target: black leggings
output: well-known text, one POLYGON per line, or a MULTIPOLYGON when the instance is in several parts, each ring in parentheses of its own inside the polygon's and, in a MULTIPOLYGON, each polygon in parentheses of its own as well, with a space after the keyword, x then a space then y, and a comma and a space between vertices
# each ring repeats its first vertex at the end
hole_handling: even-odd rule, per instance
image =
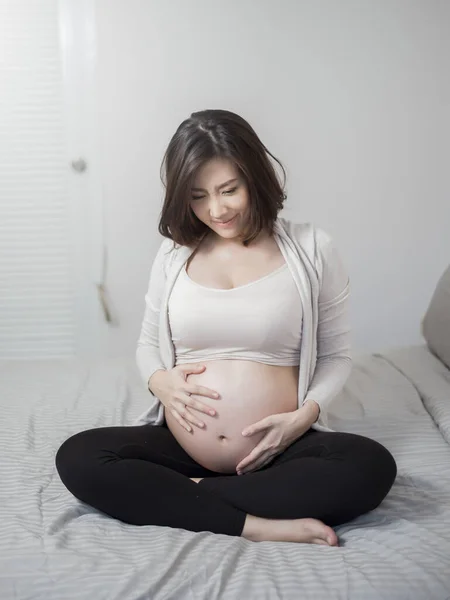
POLYGON ((80 500, 113 517, 130 524, 167 526, 195 531, 207 531, 237 536, 241 535, 247 513, 260 517, 282 519, 313 517, 335 527, 377 507, 388 493, 396 477, 396 463, 387 449, 376 441, 354 434, 310 430, 261 470, 242 475, 221 475, 203 468, 184 451, 166 426, 140 426, 110 427, 87 430, 72 436, 61 445, 56 457, 56 464, 61 479, 70 492, 80 500), (199 483, 191 482, 190 477, 205 478, 199 483))

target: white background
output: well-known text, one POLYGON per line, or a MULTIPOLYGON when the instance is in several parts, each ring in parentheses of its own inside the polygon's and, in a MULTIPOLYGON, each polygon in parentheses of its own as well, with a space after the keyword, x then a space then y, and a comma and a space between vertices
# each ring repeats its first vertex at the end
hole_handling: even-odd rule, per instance
POLYGON ((450 139, 450 3, 443 0, 277 0, 183 1, 97 0, 101 148, 109 262, 108 285, 120 327, 109 330, 107 351, 112 354, 133 352, 143 310, 149 269, 160 240, 156 231, 162 196, 158 168, 166 145, 178 124, 193 111, 208 108, 227 108, 247 118, 271 151, 285 163, 288 173, 288 201, 283 216, 300 221, 312 221, 332 234, 347 263, 352 283, 352 314, 356 349, 369 350, 420 342, 420 322, 438 277, 450 259, 450 188, 449 175, 450 139))
POLYGON ((95 217, 95 210, 101 209, 100 194, 95 192, 95 151, 89 147, 93 129, 89 121, 95 106, 89 98, 89 75, 92 81, 92 36, 86 35, 90 24, 95 33, 95 19, 88 14, 86 0, 13 0, 0 0, 0 358, 62 358, 80 354, 97 354, 101 321, 95 282, 100 279, 101 219, 95 217), (70 161, 80 154, 87 158, 90 167, 85 175, 79 176, 70 168, 70 161))
POLYGON ((344 257, 352 280, 352 316, 356 350, 372 350, 420 342, 420 322, 437 280, 450 258, 450 113, 450 3, 445 0, 181 0, 15 0, 0 0, 0 221, 0 353, 2 357, 68 356, 72 354, 133 355, 142 317, 150 267, 160 241, 157 229, 162 197, 159 168, 166 145, 179 123, 195 109, 224 108, 236 111, 249 120, 269 148, 285 163, 288 174, 288 201, 283 215, 297 221, 312 221, 332 234, 344 257), (102 280, 105 257, 107 290, 115 325, 105 324, 95 287, 102 280), (85 157, 89 170, 81 176, 70 169, 70 160, 85 157))

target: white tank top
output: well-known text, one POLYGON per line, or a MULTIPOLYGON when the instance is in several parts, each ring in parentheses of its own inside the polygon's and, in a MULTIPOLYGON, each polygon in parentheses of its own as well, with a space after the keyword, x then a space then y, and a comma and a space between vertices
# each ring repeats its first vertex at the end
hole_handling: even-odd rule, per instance
POLYGON ((231 289, 220 289, 204 287, 190 279, 185 267, 181 270, 170 295, 169 304, 169 320, 177 364, 224 359, 248 360, 272 365, 287 366, 299 366, 302 323, 302 309, 300 296, 287 264, 269 274, 250 283, 231 289))

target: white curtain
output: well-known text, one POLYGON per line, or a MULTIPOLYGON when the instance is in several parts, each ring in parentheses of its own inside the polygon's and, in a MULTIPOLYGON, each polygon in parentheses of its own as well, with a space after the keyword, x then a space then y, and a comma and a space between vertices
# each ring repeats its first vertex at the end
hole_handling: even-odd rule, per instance
POLYGON ((66 357, 74 354, 76 339, 76 312, 74 304, 74 259, 68 177, 62 70, 58 23, 58 0, 0 0, 0 358, 66 357))

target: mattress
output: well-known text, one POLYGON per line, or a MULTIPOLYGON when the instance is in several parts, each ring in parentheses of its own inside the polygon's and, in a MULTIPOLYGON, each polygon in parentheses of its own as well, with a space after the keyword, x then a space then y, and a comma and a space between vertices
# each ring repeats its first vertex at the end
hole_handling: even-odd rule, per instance
POLYGON ((448 600, 450 596, 450 372, 422 345, 357 357, 348 383, 333 404, 331 422, 334 429, 367 435, 386 445, 397 459, 398 477, 390 493, 378 509, 336 528, 341 544, 338 548, 290 543, 256 542, 207 532, 197 533, 162 527, 138 527, 116 521, 75 499, 63 486, 54 467, 54 456, 59 445, 71 434, 87 428, 111 425, 129 425, 145 410, 148 398, 131 358, 85 363, 81 361, 0 361, 0 596, 1 600, 192 600, 281 599, 448 600))

